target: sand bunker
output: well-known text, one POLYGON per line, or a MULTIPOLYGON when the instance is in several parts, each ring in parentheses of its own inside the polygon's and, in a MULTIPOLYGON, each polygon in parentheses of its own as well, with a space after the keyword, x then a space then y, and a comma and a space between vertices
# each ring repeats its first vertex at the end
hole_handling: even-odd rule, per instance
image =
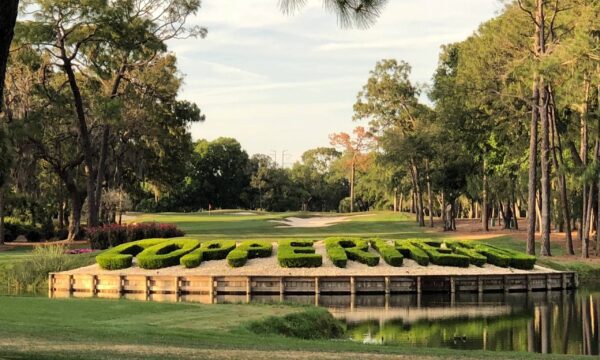
POLYGON ((326 227, 334 225, 338 223, 343 222, 350 220, 353 216, 340 216, 336 217, 314 217, 304 218, 292 217, 286 218, 282 220, 270 220, 270 222, 282 224, 281 226, 277 226, 277 228, 285 228, 289 227, 296 228, 309 228, 326 227))

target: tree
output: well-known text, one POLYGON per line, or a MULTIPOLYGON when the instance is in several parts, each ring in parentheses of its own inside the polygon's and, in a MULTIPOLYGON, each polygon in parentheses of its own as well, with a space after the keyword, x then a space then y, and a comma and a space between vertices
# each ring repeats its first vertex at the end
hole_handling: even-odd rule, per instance
MULTIPOLYGON (((388 0, 323 0, 324 7, 332 12, 336 13, 340 26, 345 27, 349 27, 353 26, 360 27, 368 27, 376 20, 387 1, 388 0)), ((279 0, 280 7, 284 13, 291 13, 297 10, 306 4, 307 0, 279 0)))
POLYGON ((340 147, 344 151, 342 159, 345 168, 349 170, 350 194, 350 212, 354 211, 355 192, 356 174, 357 170, 363 170, 369 165, 370 157, 365 152, 372 147, 372 134, 366 131, 364 127, 358 126, 353 131, 353 138, 350 134, 342 132, 330 135, 330 141, 332 146, 340 147))
POLYGON ((16 22, 18 12, 19 0, 5 0, 0 3, 0 114, 3 110, 3 105, 4 83, 10 48, 11 43, 14 35, 14 29, 16 22))

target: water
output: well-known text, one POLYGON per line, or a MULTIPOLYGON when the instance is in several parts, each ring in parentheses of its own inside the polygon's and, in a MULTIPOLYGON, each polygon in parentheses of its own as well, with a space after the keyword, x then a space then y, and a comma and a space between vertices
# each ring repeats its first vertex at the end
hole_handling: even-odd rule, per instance
POLYGON ((600 292, 581 290, 577 292, 565 292, 505 294, 457 294, 453 300, 449 295, 423 295, 419 298, 411 295, 373 296, 357 296, 353 306, 342 307, 327 304, 328 299, 322 299, 323 305, 331 309, 333 315, 346 322, 349 336, 357 342, 396 346, 435 347, 441 348, 549 353, 598 355, 600 351, 599 311, 600 303, 600 292))

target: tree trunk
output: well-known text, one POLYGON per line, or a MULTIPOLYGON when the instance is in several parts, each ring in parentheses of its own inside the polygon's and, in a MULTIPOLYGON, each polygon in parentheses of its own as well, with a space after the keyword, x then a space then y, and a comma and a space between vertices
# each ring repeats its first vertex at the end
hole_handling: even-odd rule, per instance
POLYGON ((427 159, 425 162, 427 175, 426 179, 427 183, 428 199, 429 217, 430 227, 432 228, 434 227, 433 212, 433 198, 431 186, 431 182, 429 172, 429 162, 427 159))
POLYGON ((399 203, 399 212, 402 212, 403 211, 403 207, 404 203, 403 205, 404 199, 402 191, 400 194, 399 203))
POLYGON ((512 209, 514 209, 513 214, 514 224, 514 228, 515 230, 519 230, 518 219, 518 211, 516 202, 515 197, 515 188, 514 179, 511 193, 511 197, 512 209))
POLYGON ((533 97, 534 107, 532 110, 532 117, 530 127, 529 167, 528 192, 527 229, 527 237, 526 252, 531 255, 535 255, 535 234, 538 224, 537 220, 539 209, 537 201, 537 144, 538 138, 537 134, 538 130, 539 113, 537 107, 537 103, 539 100, 539 93, 536 80, 534 84, 534 93, 533 97))
POLYGON ((423 199, 422 192, 419 179, 419 173, 418 168, 415 163, 413 158, 411 160, 412 166, 412 170, 413 174, 415 187, 416 203, 417 218, 418 220, 419 226, 423 227, 425 226, 423 206, 423 199))
POLYGON ((483 185, 482 204, 481 209, 482 217, 481 215, 483 229, 485 232, 489 231, 488 212, 488 208, 487 189, 488 185, 487 184, 487 176, 485 162, 484 160, 483 173, 483 185))
POLYGON ((71 208, 69 226, 69 231, 67 239, 69 241, 73 241, 77 239, 80 233, 81 216, 81 212, 82 206, 84 201, 79 191, 75 188, 70 187, 69 191, 71 199, 71 208))
POLYGON ((19 0, 2 0, 0 3, 0 113, 3 109, 3 94, 6 69, 9 56, 10 46, 12 42, 18 11, 19 0))
POLYGON ((549 159, 549 152, 550 148, 549 143, 549 124, 548 103, 549 99, 548 88, 543 79, 540 79, 540 100, 539 104, 541 128, 541 180, 541 198, 542 202, 541 207, 541 249, 540 254, 543 256, 551 256, 550 240, 551 224, 551 198, 550 175, 551 169, 549 159))
POLYGON ((3 185, 1 186, 0 187, 0 245, 4 245, 5 234, 4 219, 5 213, 4 215, 5 201, 4 190, 5 186, 3 185))
POLYGON ((551 92, 550 99, 552 106, 550 114, 550 122, 552 137, 551 135, 552 143, 552 159, 558 175, 558 181, 563 221, 565 226, 566 244, 566 251, 568 255, 574 255, 573 241, 571 232, 571 217, 568 199, 566 177, 563 171, 559 171, 564 165, 564 160, 562 157, 562 149, 560 137, 556 125, 554 102, 552 93, 551 92))
POLYGON ((355 170, 355 165, 354 161, 351 165, 351 169, 350 188, 350 212, 353 213, 354 211, 354 196, 355 170))

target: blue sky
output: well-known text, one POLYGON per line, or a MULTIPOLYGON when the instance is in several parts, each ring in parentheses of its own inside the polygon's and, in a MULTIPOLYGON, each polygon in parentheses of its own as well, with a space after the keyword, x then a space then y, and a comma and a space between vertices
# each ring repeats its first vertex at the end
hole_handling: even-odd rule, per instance
POLYGON ((201 9, 192 22, 207 27, 209 32, 205 39, 172 40, 169 47, 178 55, 180 71, 186 76, 181 98, 198 103, 207 118, 206 122, 194 125, 191 130, 194 138, 214 139, 221 136, 235 137, 250 154, 259 153, 271 155, 275 150, 281 163, 281 150, 287 150, 286 165, 299 159, 303 151, 319 146, 329 146, 328 135, 333 132, 348 131, 361 124, 352 122, 352 108, 356 95, 368 78, 369 72, 379 59, 392 58, 408 61, 413 66, 412 81, 428 83, 436 66, 440 45, 461 40, 472 33, 480 23, 493 17, 503 6, 498 0, 390 0, 376 24, 367 30, 339 29, 334 15, 324 10, 320 0, 309 0, 307 7, 293 15, 285 15, 279 10, 277 0, 203 0, 201 9))

